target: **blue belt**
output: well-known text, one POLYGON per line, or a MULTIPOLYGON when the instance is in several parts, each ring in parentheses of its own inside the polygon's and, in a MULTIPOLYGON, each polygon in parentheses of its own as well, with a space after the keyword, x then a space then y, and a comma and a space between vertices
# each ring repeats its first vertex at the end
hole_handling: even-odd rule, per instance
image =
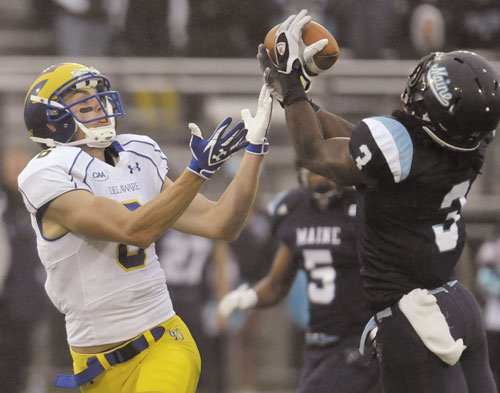
MULTIPOLYGON (((377 326, 377 322, 379 322, 383 319, 392 316, 392 311, 391 307, 388 307, 378 312, 370 319, 365 327, 360 340, 359 352, 363 355, 365 350, 367 338, 370 336, 372 341, 374 340, 377 326)), ((447 290, 447 286, 449 288, 454 286, 457 282, 457 280, 447 282, 444 286, 428 290, 429 295, 433 295, 447 290)))
MULTIPOLYGON (((91 381, 105 371, 105 367, 101 363, 98 358, 93 356, 87 360, 87 368, 80 372, 74 375, 58 375, 54 384, 54 386, 64 388, 77 388, 91 381)), ((125 362, 131 359, 150 346, 144 334, 143 334, 122 347, 108 353, 104 354, 104 356, 110 366, 125 362)), ((163 326, 158 326, 151 329, 150 331, 156 343, 163 335, 166 329, 163 326)))
POLYGON ((329 334, 322 333, 306 332, 305 337, 305 344, 309 346, 321 346, 319 347, 330 345, 336 343, 340 340, 340 336, 327 335, 329 334))

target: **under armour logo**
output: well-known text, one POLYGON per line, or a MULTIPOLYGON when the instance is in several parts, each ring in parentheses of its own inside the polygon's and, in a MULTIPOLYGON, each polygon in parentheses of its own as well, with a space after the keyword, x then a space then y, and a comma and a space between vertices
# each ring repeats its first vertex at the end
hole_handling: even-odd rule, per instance
POLYGON ((217 155, 213 155, 213 157, 215 161, 219 161, 220 160, 222 156, 226 155, 227 153, 224 149, 220 148, 222 149, 219 149, 219 154, 217 155))
POLYGON ((133 167, 130 165, 128 165, 129 171, 130 169, 130 174, 134 174, 133 173, 135 170, 140 171, 141 171, 141 167, 140 169, 138 162, 135 162, 136 166, 134 167, 133 167))
POLYGON ((177 329, 179 328, 177 328, 174 330, 169 329, 168 331, 170 336, 174 338, 175 341, 182 341, 184 340, 184 336, 182 332, 177 329))

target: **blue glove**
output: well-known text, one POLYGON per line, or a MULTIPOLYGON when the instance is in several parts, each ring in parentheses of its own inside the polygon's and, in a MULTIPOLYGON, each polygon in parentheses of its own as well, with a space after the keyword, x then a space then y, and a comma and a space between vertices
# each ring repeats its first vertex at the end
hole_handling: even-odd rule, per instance
POLYGON ((249 142, 245 138, 248 130, 244 128, 244 123, 240 122, 232 129, 224 135, 223 134, 232 121, 232 117, 227 117, 216 129, 214 133, 206 140, 203 139, 200 129, 196 124, 192 123, 188 125, 191 130, 191 139, 189 144, 192 152, 192 160, 187 168, 201 177, 208 179, 217 171, 224 162, 241 149, 247 146, 249 142))
POLYGON ((250 142, 246 149, 247 152, 258 155, 263 155, 267 153, 269 144, 268 141, 268 134, 271 117, 273 99, 266 85, 263 85, 259 96, 257 112, 254 118, 248 109, 244 109, 240 112, 246 128, 248 129, 246 139, 250 142))

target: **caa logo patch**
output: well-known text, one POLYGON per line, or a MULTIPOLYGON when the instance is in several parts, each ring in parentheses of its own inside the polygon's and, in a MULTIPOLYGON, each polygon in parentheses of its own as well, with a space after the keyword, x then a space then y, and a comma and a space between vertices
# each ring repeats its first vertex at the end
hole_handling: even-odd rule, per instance
POLYGON ((446 67, 439 67, 436 63, 430 67, 427 75, 428 83, 433 93, 436 98, 443 106, 447 107, 450 105, 450 101, 453 96, 448 87, 450 80, 446 78, 448 78, 448 72, 446 67))
POLYGON ((105 172, 99 171, 92 173, 92 178, 97 181, 104 181, 108 180, 109 176, 105 172))

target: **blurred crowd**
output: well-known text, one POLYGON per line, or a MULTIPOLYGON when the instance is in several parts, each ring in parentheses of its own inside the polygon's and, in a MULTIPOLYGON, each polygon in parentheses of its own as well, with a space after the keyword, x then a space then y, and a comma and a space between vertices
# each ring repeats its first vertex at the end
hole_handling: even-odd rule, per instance
MULTIPOLYGON (((278 23, 287 15, 298 12, 302 8, 307 8, 314 19, 329 29, 336 38, 345 56, 356 58, 417 58, 430 51, 463 48, 481 49, 498 55, 498 44, 500 37, 500 2, 493 0, 367 0, 361 1, 337 0, 240 0, 236 8, 231 0, 54 0, 46 1, 24 0, 16 4, 24 4, 25 12, 19 21, 7 20, 2 25, 46 32, 46 43, 37 53, 45 55, 142 56, 236 57, 253 57, 257 47, 269 29, 278 23)), ((3 12, 5 19, 9 18, 9 12, 3 12)), ((8 1, 2 7, 8 11, 8 1)))

